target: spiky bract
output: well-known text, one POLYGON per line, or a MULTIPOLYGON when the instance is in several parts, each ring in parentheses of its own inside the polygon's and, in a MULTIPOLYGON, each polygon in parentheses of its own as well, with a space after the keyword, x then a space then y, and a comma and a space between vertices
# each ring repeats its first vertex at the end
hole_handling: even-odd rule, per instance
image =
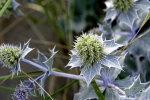
POLYGON ((18 59, 19 59, 22 53, 22 52, 21 48, 20 48, 16 46, 8 45, 4 44, 0 46, 0 60, 3 65, 3 66, 11 68, 12 67, 18 63, 18 59))
POLYGON ((75 45, 75 47, 77 51, 77 53, 81 60, 85 62, 85 64, 90 65, 94 62, 98 61, 99 60, 104 56, 103 49, 103 44, 98 39, 93 36, 95 35, 89 34, 83 34, 82 36, 77 38, 75 45))

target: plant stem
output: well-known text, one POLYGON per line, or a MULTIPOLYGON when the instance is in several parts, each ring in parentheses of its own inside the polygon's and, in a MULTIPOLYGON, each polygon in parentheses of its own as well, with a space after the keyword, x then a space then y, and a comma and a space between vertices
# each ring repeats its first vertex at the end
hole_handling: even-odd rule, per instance
MULTIPOLYGON (((79 80, 86 81, 85 78, 79 75, 77 75, 65 73, 53 71, 51 71, 51 75, 59 76, 62 77, 74 79, 79 80)), ((44 72, 47 72, 48 70, 48 69, 42 66, 31 61, 26 59, 24 59, 20 60, 26 63, 30 64, 44 72)), ((116 89, 116 90, 122 94, 125 94, 125 92, 118 87, 113 84, 110 83, 109 82, 107 87, 116 89)), ((102 80, 95 80, 96 82, 99 86, 103 86, 106 87, 102 80)))
POLYGON ((11 4, 12 0, 8 0, 5 4, 4 6, 0 11, 0 18, 3 14, 7 9, 10 4, 11 4))
POLYGON ((105 98, 101 92, 95 80, 94 80, 91 84, 93 87, 96 94, 97 94, 98 100, 105 100, 105 98))
POLYGON ((48 70, 48 69, 38 64, 26 59, 21 59, 21 61, 22 61, 31 65, 32 65, 37 68, 44 72, 47 72, 48 70))
POLYGON ((33 86, 33 84, 35 80, 36 81, 40 79, 45 75, 43 74, 38 77, 34 79, 34 81, 30 81, 32 82, 28 85, 29 88, 32 84, 33 86))

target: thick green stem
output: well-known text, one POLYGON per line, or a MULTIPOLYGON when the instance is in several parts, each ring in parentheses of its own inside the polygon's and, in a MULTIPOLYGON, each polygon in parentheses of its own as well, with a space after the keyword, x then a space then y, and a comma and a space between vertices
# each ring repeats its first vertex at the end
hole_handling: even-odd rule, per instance
POLYGON ((0 18, 2 16, 5 11, 6 11, 10 4, 11 4, 12 0, 8 0, 4 6, 0 11, 0 18))

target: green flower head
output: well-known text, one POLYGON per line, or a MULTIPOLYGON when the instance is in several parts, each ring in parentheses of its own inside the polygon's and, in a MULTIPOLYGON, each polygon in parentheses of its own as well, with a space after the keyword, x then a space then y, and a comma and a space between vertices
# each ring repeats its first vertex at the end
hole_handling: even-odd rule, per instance
POLYGON ((0 46, 0 60, 3 65, 7 67, 12 67, 18 63, 18 59, 19 59, 22 53, 22 52, 21 48, 20 48, 16 46, 8 45, 4 44, 0 46))
POLYGON ((99 39, 95 38, 95 36, 91 34, 83 34, 82 36, 77 38, 75 45, 75 47, 77 51, 77 53, 81 60, 85 62, 85 64, 90 65, 94 62, 98 61, 99 60, 104 56, 103 49, 103 45, 99 39))
POLYGON ((16 73, 18 76, 19 71, 21 71, 20 64, 20 62, 23 58, 24 60, 24 58, 29 52, 33 50, 33 49, 28 47, 29 45, 30 39, 28 42, 24 43, 23 47, 21 49, 21 44, 20 47, 14 46, 15 45, 4 44, 0 45, 0 61, 3 66, 6 67, 10 68, 12 73, 12 78, 16 73))
POLYGON ((113 4, 116 10, 118 10, 122 11, 127 12, 130 7, 132 6, 134 1, 132 0, 113 0, 113 4))
POLYGON ((71 68, 80 67, 81 67, 81 71, 80 75, 83 75, 87 83, 87 85, 89 85, 93 78, 97 75, 99 75, 100 71, 103 67, 113 67, 117 68, 121 70, 122 68, 119 63, 119 57, 111 54, 120 47, 123 46, 114 42, 116 41, 114 39, 110 40, 103 39, 103 34, 102 34, 99 36, 95 34, 89 33, 91 34, 84 34, 77 38, 76 42, 75 43, 74 49, 71 50, 72 55, 71 53, 70 57, 71 56, 69 63, 68 62, 67 66, 71 66, 71 68))

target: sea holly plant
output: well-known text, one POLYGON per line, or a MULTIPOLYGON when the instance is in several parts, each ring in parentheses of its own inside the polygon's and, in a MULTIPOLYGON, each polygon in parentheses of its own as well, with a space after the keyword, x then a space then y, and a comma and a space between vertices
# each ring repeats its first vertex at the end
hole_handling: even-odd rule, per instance
POLYGON ((2 44, 0 47, 0 60, 4 67, 6 67, 10 68, 12 73, 12 77, 16 74, 20 73, 18 72, 21 71, 20 66, 20 60, 24 58, 31 50, 32 52, 32 48, 27 47, 29 46, 29 41, 25 43, 24 44, 22 48, 21 49, 21 44, 18 48, 18 46, 14 46, 9 44, 2 44))
MULTIPOLYGON (((30 98, 30 96, 40 97, 44 100, 53 100, 54 96, 74 84, 75 82, 70 83, 65 86, 53 94, 50 94, 44 89, 46 80, 50 76, 56 76, 73 79, 77 82, 79 82, 81 87, 78 93, 75 93, 74 100, 88 100, 92 99, 105 100, 150 100, 150 82, 145 78, 148 74, 148 68, 145 68, 145 66, 149 66, 149 34, 150 30, 143 33, 143 32, 137 31, 138 29, 140 30, 146 22, 150 16, 150 12, 148 13, 150 6, 150 0, 107 0, 106 5, 107 5, 105 19, 99 24, 99 28, 95 28, 97 31, 90 30, 86 33, 82 33, 82 35, 78 36, 75 41, 70 56, 71 56, 69 61, 65 68, 70 67, 72 71, 74 68, 79 67, 80 71, 81 71, 79 75, 71 74, 59 71, 53 68, 54 61, 55 55, 59 52, 55 50, 55 47, 49 50, 51 55, 52 56, 48 57, 43 53, 37 50, 37 59, 29 60, 24 57, 34 49, 29 47, 29 41, 22 46, 17 46, 4 43, 0 45, 0 61, 3 67, 9 68, 11 72, 12 79, 18 76, 22 73, 28 77, 29 79, 19 82, 21 83, 17 86, 12 95, 12 100, 26 100, 30 98), (42 74, 37 76, 33 78, 22 70, 23 66, 21 66, 21 62, 29 64, 38 69, 42 74), (127 68, 130 66, 135 66, 136 64, 138 68, 138 72, 133 72, 132 70, 128 69, 132 73, 130 74, 125 73, 127 68), (121 31, 116 34, 119 34, 121 38, 117 39, 116 35, 113 35, 115 29, 121 31), (126 38, 123 36, 129 37, 125 44, 122 38, 126 38), (147 56, 146 60, 143 61, 143 56, 146 57, 147 56), (135 58, 136 62, 131 61, 135 58), (145 21, 145 16, 147 13, 146 19, 145 21), (147 34, 146 35, 142 37, 143 34, 147 34), (111 35, 110 38, 106 36, 111 35), (131 55, 132 59, 129 58, 131 55), (108 3, 111 5, 109 7, 108 3), (142 23, 144 19, 144 24, 142 23), (136 33, 140 32, 140 34, 136 33), (141 69, 144 68, 144 70, 141 69)), ((2 12, 4 12, 3 16, 9 17, 11 13, 18 9, 19 4, 14 0, 0 0, 0 5, 1 9, 0 13, 2 16, 2 12), (11 1, 10 5, 7 4, 11 1)), ((44 9, 50 21, 52 21, 46 9, 44 9)), ((90 8, 88 6, 84 8, 90 8)), ((9 89, 3 87, 3 89, 9 89)))
POLYGON ((83 84, 83 85, 79 93, 75 95, 75 100, 80 100, 98 98, 98 94, 93 91, 95 91, 95 87, 91 86, 92 79, 93 81, 94 79, 98 86, 101 91, 105 96, 106 100, 127 100, 139 98, 142 98, 142 95, 147 95, 147 88, 149 87, 149 83, 141 83, 140 78, 139 76, 135 77, 130 77, 130 76, 123 79, 117 79, 118 76, 123 69, 124 67, 124 60, 127 53, 122 51, 121 55, 114 55, 114 54, 117 50, 118 49, 122 47, 123 45, 116 43, 115 43, 114 39, 109 40, 103 39, 103 34, 99 35, 101 36, 91 33, 87 34, 86 33, 78 37, 75 43, 74 48, 75 49, 71 50, 72 54, 71 53, 71 58, 67 66, 72 66, 72 68, 77 67, 81 67, 81 74, 77 75, 65 73, 54 71, 52 67, 53 67, 54 56, 56 55, 57 51, 55 51, 55 46, 51 51, 50 49, 51 56, 48 58, 41 52, 38 49, 38 54, 37 58, 32 61, 25 59, 25 57, 32 49, 28 47, 29 45, 29 41, 23 45, 22 50, 20 45, 20 47, 19 47, 11 45, 2 44, 0 47, 1 52, 1 63, 5 66, 11 68, 12 75, 18 74, 19 70, 20 71, 22 72, 20 66, 20 62, 24 62, 32 65, 37 68, 44 73, 42 74, 34 79, 33 79, 29 77, 29 80, 22 81, 19 86, 20 87, 17 87, 13 95, 13 100, 24 100, 28 99, 29 96, 36 96, 37 91, 44 99, 48 96, 50 100, 54 99, 44 90, 44 83, 48 76, 53 75, 84 81, 80 83, 83 84), (117 99, 118 97, 123 98, 124 99, 117 99))
POLYGON ((71 68, 80 67, 81 71, 80 75, 69 74, 60 72, 54 71, 52 67, 53 67, 54 56, 56 55, 57 51, 55 51, 55 47, 51 50, 50 51, 51 55, 48 59, 43 53, 38 50, 38 54, 37 58, 32 61, 25 59, 25 57, 32 49, 33 48, 29 48, 29 41, 23 45, 22 50, 20 45, 20 47, 19 47, 11 45, 2 44, 0 47, 1 52, 1 63, 5 66, 9 68, 11 68, 12 75, 18 74, 19 71, 21 71, 20 62, 24 62, 32 65, 37 68, 44 73, 42 74, 34 79, 33 79, 29 77, 29 80, 25 80, 20 83, 19 88, 18 86, 13 94, 12 100, 25 100, 29 98, 29 96, 36 96, 36 93, 39 93, 44 99, 48 96, 50 100, 54 99, 44 90, 45 79, 46 80, 48 76, 53 75, 79 80, 84 82, 81 82, 82 88, 81 88, 79 93, 75 94, 74 100, 80 100, 97 98, 98 99, 98 95, 95 91, 95 87, 93 87, 92 82, 94 79, 97 84, 101 92, 105 95, 105 99, 108 100, 128 100, 133 99, 142 98, 142 95, 147 95, 147 88, 149 88, 149 82, 145 83, 141 83, 140 78, 140 76, 135 77, 131 77, 129 76, 123 79, 117 79, 118 76, 123 69, 124 67, 124 60, 126 56, 127 52, 122 52, 121 55, 114 55, 115 52, 119 49, 123 47, 123 45, 117 43, 116 44, 114 39, 109 40, 103 39, 103 34, 99 35, 91 33, 86 34, 86 33, 79 36, 75 42, 74 49, 70 51, 72 52, 70 60, 67 66, 71 66, 71 68))
POLYGON ((129 27, 132 28, 135 21, 137 19, 143 14, 148 12, 150 7, 150 1, 148 0, 110 0, 106 1, 107 8, 106 9, 106 15, 104 20, 107 21, 107 20, 111 20, 111 22, 115 20, 116 19, 119 23, 117 24, 122 23, 120 24, 125 24, 129 27))
POLYGON ((101 36, 95 35, 91 33, 92 34, 84 34, 80 37, 78 37, 75 43, 75 47, 72 51, 71 59, 70 60, 67 66, 71 66, 71 68, 77 67, 81 67, 81 75, 83 75, 88 85, 90 84, 93 78, 97 75, 101 74, 100 72, 103 67, 114 67, 120 69, 122 69, 119 63, 119 57, 114 55, 112 55, 113 51, 117 50, 118 48, 122 46, 122 45, 115 43, 116 42, 112 39, 113 40, 103 40, 102 35, 101 36))

